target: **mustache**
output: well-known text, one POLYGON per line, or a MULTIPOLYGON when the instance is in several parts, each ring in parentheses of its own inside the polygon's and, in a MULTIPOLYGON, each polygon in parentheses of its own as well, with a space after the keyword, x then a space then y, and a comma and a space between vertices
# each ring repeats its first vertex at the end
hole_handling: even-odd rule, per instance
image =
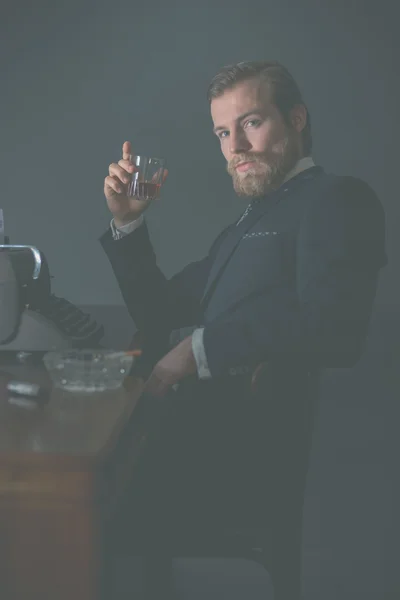
POLYGON ((227 166, 228 170, 232 170, 236 168, 236 167, 239 163, 248 162, 256 162, 258 163, 263 162, 263 158, 265 161, 265 159, 264 155, 260 154, 247 154, 249 155, 245 155, 238 157, 236 157, 229 162, 227 166))

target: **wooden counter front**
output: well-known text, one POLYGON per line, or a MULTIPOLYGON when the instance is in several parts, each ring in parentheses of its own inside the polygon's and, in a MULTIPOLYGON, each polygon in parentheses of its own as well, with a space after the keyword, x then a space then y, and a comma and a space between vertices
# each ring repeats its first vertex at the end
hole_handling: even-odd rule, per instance
POLYGON ((44 369, 20 366, 0 372, 0 596, 2 600, 98 600, 103 597, 103 584, 105 552, 104 539, 105 524, 118 508, 120 500, 134 473, 134 466, 145 444, 149 423, 139 418, 138 403, 144 384, 140 379, 128 379, 124 388, 116 392, 87 395, 71 394, 52 388, 44 369), (52 389, 49 401, 42 406, 24 407, 11 404, 6 385, 9 378, 39 383, 52 389))

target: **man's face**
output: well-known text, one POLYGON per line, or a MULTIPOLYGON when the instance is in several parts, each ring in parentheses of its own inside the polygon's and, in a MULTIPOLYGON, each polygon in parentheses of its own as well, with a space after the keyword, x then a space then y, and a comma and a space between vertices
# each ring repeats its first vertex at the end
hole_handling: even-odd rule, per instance
POLYGON ((211 102, 211 113, 214 125, 214 131, 220 140, 222 152, 227 161, 227 169, 233 180, 234 189, 239 196, 252 197, 261 196, 280 186, 288 173, 295 165, 301 156, 300 132, 287 125, 276 106, 271 102, 267 84, 255 78, 238 83, 234 88, 226 90, 224 94, 211 102))

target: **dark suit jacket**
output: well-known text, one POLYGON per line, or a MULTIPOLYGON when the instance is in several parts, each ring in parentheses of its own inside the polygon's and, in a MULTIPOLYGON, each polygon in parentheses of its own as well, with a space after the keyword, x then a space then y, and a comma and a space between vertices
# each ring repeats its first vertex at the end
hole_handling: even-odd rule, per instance
MULTIPOLYGON (((173 412, 172 423, 178 424, 169 439, 181 440, 175 444, 180 453, 196 442, 203 448, 206 435, 210 463, 216 464, 215 453, 220 452, 219 474, 238 464, 246 448, 252 456, 262 456, 262 462, 252 470, 244 462, 241 476, 233 477, 243 490, 243 477, 247 477, 250 500, 263 495, 253 491, 261 468, 275 473, 272 486, 278 490, 276 502, 282 503, 282 496, 294 497, 288 481, 300 491, 303 485, 311 432, 312 406, 316 396, 316 377, 322 367, 351 367, 358 359, 364 346, 380 268, 385 264, 384 215, 380 202, 367 184, 355 178, 328 175, 318 166, 302 173, 262 200, 239 225, 230 225, 219 236, 204 259, 191 264, 168 281, 158 269, 146 225, 118 241, 114 241, 109 230, 100 240, 109 258, 126 304, 137 327, 144 334, 145 352, 152 364, 167 351, 171 330, 192 325, 204 326, 204 343, 212 380, 183 385, 181 407, 173 412), (271 367, 262 377, 262 385, 256 397, 243 404, 246 386, 230 375, 232 369, 254 366, 265 360, 271 367)), ((194 456, 185 450, 185 457, 194 456)))
POLYGON ((165 542, 196 534, 207 538, 222 526, 255 525, 267 535, 261 543, 269 555, 269 567, 277 598, 300 597, 302 508, 319 371, 324 367, 350 367, 356 363, 364 346, 380 268, 386 263, 383 208, 369 185, 355 178, 328 175, 317 166, 297 176, 261 201, 237 227, 234 223, 221 233, 204 259, 191 264, 168 281, 158 269, 146 226, 115 242, 109 230, 101 239, 134 322, 142 334, 149 369, 168 349, 171 331, 185 326, 204 325, 204 345, 212 377, 209 381, 187 380, 171 400, 158 447, 142 472, 150 485, 140 484, 137 489, 147 490, 137 514, 149 516, 145 526, 145 540, 151 527, 160 534, 168 525, 169 531, 161 536, 165 542), (250 395, 248 375, 232 376, 265 360, 269 366, 262 371, 257 392, 250 395))
POLYGON ((109 258, 128 309, 138 329, 142 332, 155 359, 166 351, 171 330, 191 325, 205 325, 204 342, 210 370, 214 377, 228 374, 230 368, 240 365, 254 365, 264 360, 303 363, 315 367, 337 367, 352 366, 360 356, 365 341, 380 268, 386 263, 384 233, 384 214, 381 204, 370 187, 359 179, 325 174, 319 166, 298 175, 277 191, 265 197, 240 224, 227 227, 216 240, 205 258, 188 266, 170 280, 166 279, 157 266, 146 225, 118 241, 113 241, 110 230, 100 239, 109 258))
MULTIPOLYGON (((239 384, 230 384, 232 370, 255 366, 264 360, 270 365, 269 376, 263 376, 264 393, 268 389, 268 410, 274 397, 274 418, 264 416, 260 421, 279 422, 278 430, 286 429, 286 440, 293 440, 297 429, 302 436, 307 428, 300 425, 314 385, 310 383, 309 374, 317 374, 322 367, 350 367, 358 360, 364 347, 380 269, 386 263, 384 214, 381 204, 369 186, 357 178, 328 175, 318 166, 296 176, 278 190, 262 199, 239 225, 230 225, 219 236, 204 259, 191 264, 169 280, 159 270, 146 225, 118 241, 113 240, 109 229, 100 240, 113 268, 124 299, 136 326, 143 333, 145 354, 151 366, 168 350, 170 333, 173 329, 194 325, 204 326, 204 345, 212 378, 209 383, 199 384, 203 396, 219 398, 221 424, 228 409, 221 398, 243 393, 239 384)), ((216 404, 209 400, 216 421, 216 404)))

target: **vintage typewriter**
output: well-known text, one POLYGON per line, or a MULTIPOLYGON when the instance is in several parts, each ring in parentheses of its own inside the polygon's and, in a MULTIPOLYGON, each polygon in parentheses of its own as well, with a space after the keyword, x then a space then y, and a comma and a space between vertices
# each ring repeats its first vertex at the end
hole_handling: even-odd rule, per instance
POLYGON ((103 326, 99 324, 87 314, 67 300, 53 294, 51 290, 51 277, 45 255, 33 246, 5 244, 0 244, 0 362, 3 364, 9 360, 25 360, 29 357, 41 358, 46 351, 72 348, 93 348, 100 347, 100 341, 104 334, 103 326))

